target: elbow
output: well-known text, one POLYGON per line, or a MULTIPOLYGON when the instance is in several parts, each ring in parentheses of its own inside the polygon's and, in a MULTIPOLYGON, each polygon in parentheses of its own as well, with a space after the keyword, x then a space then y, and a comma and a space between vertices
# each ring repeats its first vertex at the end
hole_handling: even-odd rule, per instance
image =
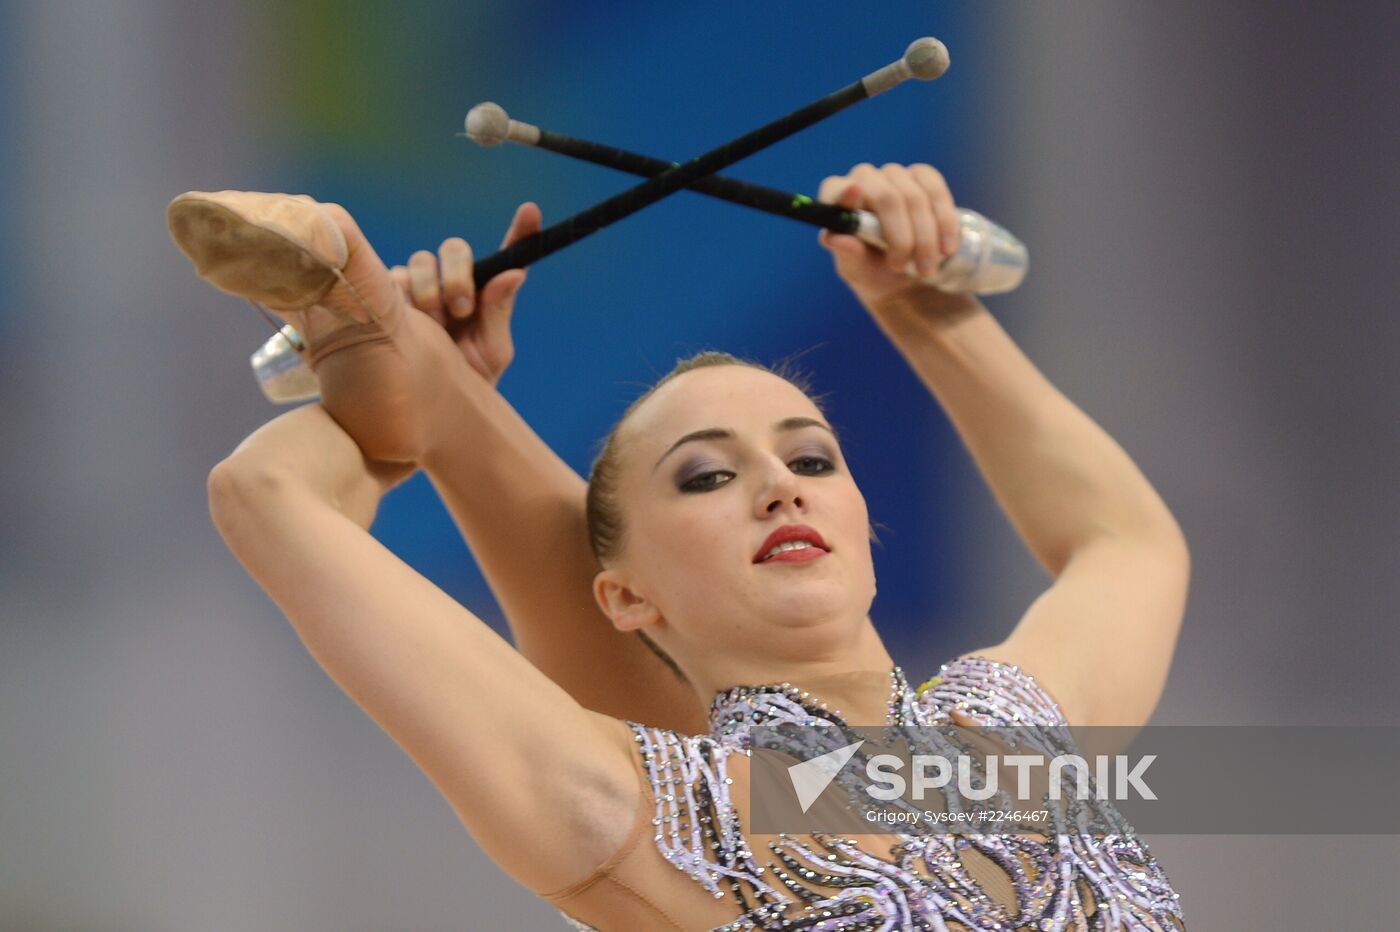
POLYGON ((215 526, 228 542, 255 516, 286 489, 288 478, 269 466, 251 461, 236 452, 217 464, 209 473, 207 487, 210 515, 215 526))
POLYGON ((1143 565, 1154 567, 1155 576, 1178 592, 1183 604, 1189 587, 1191 570, 1191 556, 1187 538, 1178 524, 1168 515, 1165 521, 1123 541, 1144 561, 1143 565))
POLYGON ((1162 565, 1172 568, 1183 581, 1189 577, 1191 558, 1189 546, 1185 533, 1173 514, 1161 500, 1157 499, 1147 513, 1136 525, 1133 530, 1122 535, 1124 540, 1131 541, 1140 552, 1152 554, 1162 565))
POLYGON ((1184 559, 1189 557, 1186 535, 1170 509, 1159 499, 1141 522, 1141 534, 1157 543, 1165 549, 1175 552, 1184 559))
POLYGON ((1173 568, 1183 583, 1189 578, 1191 557, 1185 534, 1170 514, 1164 511, 1161 516, 1147 522, 1139 522, 1127 528, 1099 526, 1091 533, 1066 543, 1058 550, 1039 555, 1042 563, 1053 578, 1058 578, 1081 553, 1095 552, 1104 547, 1110 547, 1151 559, 1153 563, 1173 568))
POLYGON ((1177 569, 1183 585, 1189 581, 1191 566, 1191 555, 1186 535, 1175 519, 1168 515, 1166 525, 1160 533, 1160 546, 1166 560, 1177 569))

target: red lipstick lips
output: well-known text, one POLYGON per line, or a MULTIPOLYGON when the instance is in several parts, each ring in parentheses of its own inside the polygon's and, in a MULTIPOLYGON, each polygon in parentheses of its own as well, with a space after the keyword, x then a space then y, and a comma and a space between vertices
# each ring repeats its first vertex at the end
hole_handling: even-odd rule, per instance
POLYGON ((829 552, 829 548, 816 530, 806 525, 785 525, 773 531, 760 547, 753 557, 753 563, 767 562, 764 557, 774 548, 784 543, 795 541, 805 541, 812 545, 812 548, 781 552, 767 559, 772 560, 800 560, 804 562, 819 557, 822 553, 829 552))

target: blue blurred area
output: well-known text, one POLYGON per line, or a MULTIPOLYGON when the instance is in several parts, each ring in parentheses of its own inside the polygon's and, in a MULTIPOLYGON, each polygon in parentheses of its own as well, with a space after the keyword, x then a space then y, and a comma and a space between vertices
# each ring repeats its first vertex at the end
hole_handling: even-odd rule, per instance
MULTIPOLYGON (((537 200, 549 224, 637 183, 628 176, 513 144, 483 150, 460 136, 464 114, 476 103, 493 99, 524 122, 664 158, 687 159, 843 86, 898 57, 913 38, 936 33, 953 49, 954 65, 938 83, 913 82, 856 106, 731 168, 730 175, 788 190, 814 194, 822 178, 863 161, 930 161, 947 173, 957 196, 974 189, 976 154, 962 140, 978 139, 976 96, 988 67, 956 6, 882 3, 879 22, 852 29, 850 4, 818 3, 709 8, 684 22, 648 3, 517 5, 509 11, 436 3, 409 4, 376 34, 372 23, 327 17, 306 27, 314 38, 342 51, 352 35, 364 60, 351 74, 339 70, 341 123, 327 123, 324 109, 305 115, 314 132, 299 137, 294 160, 284 164, 287 185, 348 205, 388 263, 453 235, 465 235, 481 256, 496 246, 516 203, 537 200)), ((956 596, 947 533, 948 485, 940 481, 956 443, 933 403, 833 273, 812 228, 684 192, 537 264, 514 315, 518 358, 501 387, 531 423, 581 474, 622 407, 681 356, 712 347, 769 362, 798 352, 827 401, 887 546, 876 549, 880 588, 876 616, 898 643, 900 627, 917 619, 925 636, 956 596)), ((378 537, 458 599, 485 610, 488 594, 430 486, 420 476, 389 497, 374 530, 378 537)))

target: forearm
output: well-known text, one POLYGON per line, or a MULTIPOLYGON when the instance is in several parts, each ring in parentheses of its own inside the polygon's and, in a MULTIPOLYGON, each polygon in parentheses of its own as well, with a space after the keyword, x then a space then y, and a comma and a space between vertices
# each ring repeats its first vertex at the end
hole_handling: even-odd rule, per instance
POLYGON ((1175 547, 1181 534, 1166 505, 1120 446, 1044 377, 976 298, 923 289, 871 309, 873 316, 945 410, 996 497, 1031 550, 1052 575, 1057 577, 1074 553, 1107 537, 1175 547))
POLYGON ((591 595, 591 580, 598 569, 588 545, 583 516, 586 482, 555 454, 496 390, 463 366, 441 388, 452 397, 433 433, 438 439, 424 457, 421 464, 459 526, 503 608, 511 616, 532 616, 544 610, 597 613, 591 595), (541 569, 547 567, 552 584, 541 587, 541 569))
POLYGON ((617 632, 595 604, 591 583, 599 569, 588 541, 585 513, 586 482, 565 463, 494 388, 465 366, 460 368, 441 388, 449 394, 445 418, 434 426, 436 441, 420 462, 457 524, 507 618, 518 648, 530 661, 588 708, 614 716, 690 730, 704 721, 692 691, 657 660, 636 637, 617 632))

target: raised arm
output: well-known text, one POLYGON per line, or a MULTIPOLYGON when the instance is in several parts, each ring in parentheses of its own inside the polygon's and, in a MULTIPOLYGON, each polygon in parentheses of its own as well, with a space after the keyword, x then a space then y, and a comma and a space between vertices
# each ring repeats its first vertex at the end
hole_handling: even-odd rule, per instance
POLYGON ((476 618, 386 550, 366 532, 382 492, 408 472, 408 467, 372 463, 321 406, 312 404, 283 415, 258 430, 209 475, 211 515, 231 550, 285 613, 311 654, 334 680, 412 758, 446 798, 479 843, 508 873, 536 892, 551 892, 585 877, 617 849, 632 823, 640 789, 632 766, 630 732, 622 723, 583 708, 476 618), (574 814, 570 819, 538 819, 542 807, 574 814))
POLYGON ((822 198, 879 212, 891 249, 882 257, 851 237, 823 236, 845 280, 945 410, 997 499, 1032 552, 1055 580, 1003 642, 975 653, 1027 668, 1056 696, 1072 724, 1141 724, 1147 720, 1161 695, 1183 614, 1189 579, 1189 555, 1182 532, 1165 504, 1123 449, 1040 373, 979 301, 972 297, 946 294, 898 273, 911 258, 927 266, 956 248, 957 222, 947 184, 932 167, 864 166, 823 183, 822 198))
MULTIPOLYGON (((705 730, 704 712, 692 689, 659 660, 635 634, 617 632, 595 604, 591 583, 598 569, 588 541, 585 517, 585 480, 557 456, 494 387, 514 355, 509 316, 526 273, 516 269, 493 278, 478 295, 473 292, 471 249, 463 239, 446 240, 437 253, 416 252, 408 266, 392 270, 400 289, 413 306, 441 324, 453 316, 468 321, 456 344, 467 364, 443 367, 433 388, 446 403, 423 407, 433 412, 424 447, 415 457, 428 475, 464 537, 505 614, 518 647, 532 663, 589 709, 688 733, 705 730)), ((537 229, 541 215, 533 203, 521 206, 506 237, 506 244, 537 229)))

